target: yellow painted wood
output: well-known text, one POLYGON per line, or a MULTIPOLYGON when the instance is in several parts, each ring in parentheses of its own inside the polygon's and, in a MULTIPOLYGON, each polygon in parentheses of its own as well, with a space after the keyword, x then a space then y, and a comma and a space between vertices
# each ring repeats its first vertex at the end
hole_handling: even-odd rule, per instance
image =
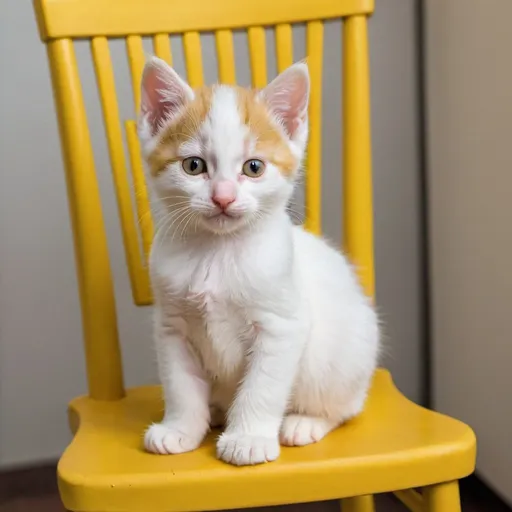
POLYGON ((367 21, 366 16, 354 16, 344 20, 343 33, 343 185, 343 210, 344 242, 345 249, 356 266, 365 292, 373 298, 375 290, 374 265, 372 191, 371 160, 370 103, 367 21))
POLYGON ((197 32, 186 32, 183 36, 183 43, 185 55, 185 61, 187 72, 188 83, 194 88, 202 86, 204 82, 201 45, 200 34, 197 32))
MULTIPOLYGON (((125 122, 125 128, 129 152, 130 163, 132 172, 132 178, 134 186, 138 221, 140 228, 146 265, 147 266, 149 255, 154 234, 154 229, 144 171, 141 156, 141 151, 137 133, 137 129, 135 121, 130 120, 125 122)), ((149 287, 146 291, 146 296, 140 295, 140 301, 147 303, 152 302, 149 287)))
POLYGON ((425 512, 461 512, 461 507, 458 481, 454 480, 428 487, 424 489, 426 507, 425 508, 425 512))
POLYGON ((252 86, 256 88, 263 88, 267 83, 266 47, 265 31, 263 27, 252 27, 248 29, 248 37, 250 60, 252 86))
POLYGON ((128 59, 132 82, 132 87, 136 113, 138 113, 140 107, 141 91, 141 82, 142 74, 145 63, 145 56, 141 37, 137 35, 131 35, 126 38, 126 44, 128 59))
MULTIPOLYGON (((126 400, 107 404, 84 398, 75 399, 71 405, 72 426, 80 428, 58 464, 59 486, 65 507, 70 510, 139 512, 147 510, 171 512, 218 510, 315 501, 386 492, 394 489, 414 487, 419 482, 449 481, 463 477, 473 471, 475 460, 475 437, 470 428, 458 421, 422 408, 406 399, 395 387, 387 370, 378 370, 371 388, 366 409, 362 416, 335 430, 319 443, 302 448, 283 448, 279 461, 253 468, 230 467, 213 457, 216 432, 212 433, 197 451, 176 456, 161 456, 145 453, 141 448, 141 434, 148 424, 161 418, 163 409, 160 387, 146 387, 129 390, 126 400)), ((434 512, 456 512, 446 508, 434 512)))
POLYGON ((218 68, 219 83, 234 85, 236 83, 233 38, 231 30, 218 30, 215 34, 216 41, 218 68))
POLYGON ((375 512, 374 500, 372 495, 365 495, 356 497, 344 499, 341 504, 341 512, 375 512))
POLYGON ((140 306, 147 302, 148 292, 150 287, 148 273, 142 263, 138 239, 137 227, 134 215, 125 159, 121 127, 117 102, 113 70, 108 44, 106 38, 98 37, 92 40, 91 44, 93 59, 101 103, 109 150, 111 167, 114 181, 119 214, 134 302, 140 306))
POLYGON ((168 34, 163 34, 159 33, 161 34, 156 34, 153 38, 153 46, 155 54, 160 58, 166 61, 171 67, 173 62, 172 57, 171 46, 169 36, 168 34))
POLYGON ((412 512, 426 512, 424 499, 420 493, 412 489, 402 490, 393 492, 397 498, 412 512))
POLYGON ((307 154, 306 188, 305 199, 306 212, 305 228, 316 234, 321 234, 321 152, 322 86, 323 48, 323 23, 319 21, 312 21, 307 24, 307 34, 306 49, 311 81, 311 87, 309 107, 309 140, 307 154))
POLYGON ((66 177, 71 220, 73 231, 82 316, 88 384, 90 397, 97 400, 118 400, 124 396, 123 380, 117 326, 114 293, 109 262, 107 243, 85 109, 77 64, 72 40, 62 39, 48 43, 47 47, 55 102, 58 119, 66 177))
POLYGON ((278 72, 280 73, 293 64, 293 36, 291 24, 280 24, 275 27, 276 49, 277 64, 278 72))
POLYGON ((297 2, 297 0, 246 0, 242 3, 238 0, 188 0, 185 5, 174 0, 34 0, 40 36, 44 40, 61 37, 126 36, 131 34, 150 35, 157 33, 182 33, 190 31, 212 31, 222 29, 246 28, 250 26, 268 26, 283 23, 303 22, 316 19, 327 19, 359 14, 370 14, 374 7, 374 0, 321 0, 297 2))

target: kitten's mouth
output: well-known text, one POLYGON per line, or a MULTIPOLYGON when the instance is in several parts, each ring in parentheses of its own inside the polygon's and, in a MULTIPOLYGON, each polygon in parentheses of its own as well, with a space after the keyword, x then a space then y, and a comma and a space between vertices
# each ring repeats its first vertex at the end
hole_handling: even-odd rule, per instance
POLYGON ((209 219, 236 219, 240 217, 240 215, 234 214, 226 211, 222 211, 217 213, 216 213, 207 217, 209 219))
POLYGON ((222 211, 211 214, 208 214, 203 217, 205 225, 208 229, 219 233, 230 232, 236 229, 242 224, 243 214, 237 213, 222 211))

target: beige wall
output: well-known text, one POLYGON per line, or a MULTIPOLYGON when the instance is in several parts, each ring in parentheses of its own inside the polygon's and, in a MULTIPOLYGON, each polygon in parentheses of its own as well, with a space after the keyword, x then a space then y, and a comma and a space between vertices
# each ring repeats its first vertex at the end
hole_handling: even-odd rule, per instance
MULTIPOLYGON (((38 39, 31 6, 29 1, 5 0, 0 7, 0 103, 0 465, 5 466, 56 457, 69 440, 65 412, 67 400, 85 390, 79 311, 71 240, 61 160, 45 51, 38 39)), ((386 362, 392 369, 401 388, 414 399, 421 396, 418 212, 417 96, 414 15, 415 1, 388 0, 381 2, 371 23, 373 127, 374 143, 378 305, 386 328, 386 362)), ((126 379, 129 386, 155 381, 154 358, 150 342, 150 310, 137 310, 131 303, 103 132, 88 47, 84 42, 77 46, 90 122, 107 223, 116 287, 126 379)), ((339 239, 340 139, 340 33, 332 23, 326 29, 326 71, 324 137, 325 184, 324 207, 326 231, 334 238, 339 239)), ((122 43, 116 41, 112 46, 123 119, 133 117, 127 66, 122 43)), ((206 79, 216 80, 212 37, 205 39, 206 79)), ((238 54, 241 82, 249 82, 247 55, 242 45, 238 54)), ((304 29, 295 34, 299 59, 304 53, 304 29)))
POLYGON ((510 269, 512 250, 512 103, 512 2, 505 0, 447 0, 426 3, 429 167, 432 282, 433 286, 434 398, 437 409, 461 418, 474 427, 478 438, 478 471, 489 483, 512 503, 512 329, 512 273, 510 269))

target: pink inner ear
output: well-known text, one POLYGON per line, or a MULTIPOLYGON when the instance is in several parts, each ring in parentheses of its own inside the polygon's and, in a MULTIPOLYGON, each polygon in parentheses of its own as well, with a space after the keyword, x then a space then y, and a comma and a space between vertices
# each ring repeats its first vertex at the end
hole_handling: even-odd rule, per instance
POLYGON ((161 101, 161 95, 158 91, 162 89, 162 82, 158 75, 158 70, 153 68, 144 74, 142 87, 141 110, 142 115, 146 117, 152 128, 152 135, 154 135, 158 127, 168 114, 168 112, 170 106, 161 101))
POLYGON ((309 95, 309 77, 306 64, 300 63, 294 65, 286 70, 281 74, 264 89, 263 94, 272 110, 282 122, 289 136, 293 138, 297 130, 306 119, 309 95))
POLYGON ((148 121, 151 127, 152 135, 155 135, 166 121, 176 115, 189 99, 193 96, 193 92, 188 86, 165 62, 158 59, 152 59, 146 66, 143 74, 142 83, 141 113, 148 121))

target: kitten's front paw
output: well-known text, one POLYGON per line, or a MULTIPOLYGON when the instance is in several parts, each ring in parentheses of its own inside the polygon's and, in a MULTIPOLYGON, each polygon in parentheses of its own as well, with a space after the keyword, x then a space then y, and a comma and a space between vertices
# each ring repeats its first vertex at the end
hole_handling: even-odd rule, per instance
POLYGON ((165 455, 166 454, 178 454, 194 450, 200 446, 206 432, 198 431, 197 427, 191 424, 176 422, 177 423, 159 424, 154 424, 149 427, 144 436, 144 445, 146 450, 153 453, 165 455))
POLYGON ((225 462, 238 466, 259 464, 276 460, 279 456, 280 448, 277 437, 273 438, 231 433, 224 433, 219 438, 217 444, 217 457, 225 462))

